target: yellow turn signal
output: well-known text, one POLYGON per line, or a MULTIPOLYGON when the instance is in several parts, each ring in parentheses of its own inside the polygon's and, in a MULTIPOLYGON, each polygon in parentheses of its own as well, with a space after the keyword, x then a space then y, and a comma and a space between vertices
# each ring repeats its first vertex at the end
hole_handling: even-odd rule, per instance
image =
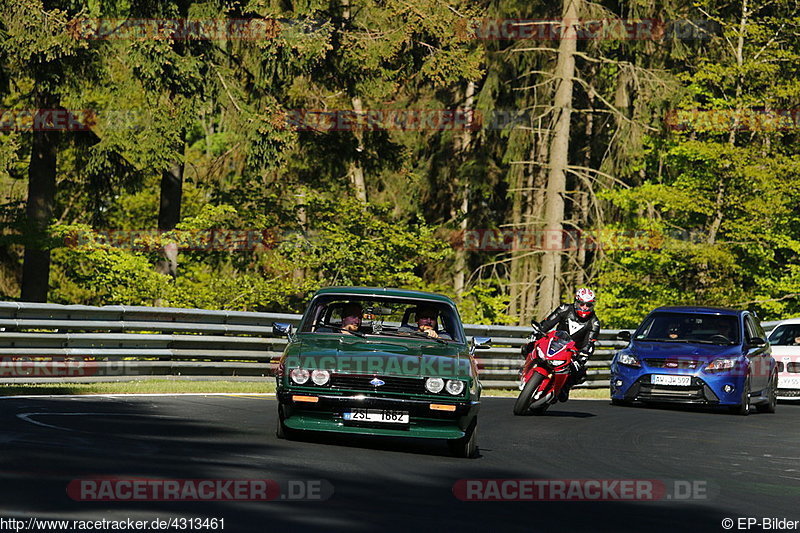
POLYGON ((296 402, 301 402, 316 403, 320 400, 319 399, 318 397, 310 396, 292 395, 292 400, 296 402))

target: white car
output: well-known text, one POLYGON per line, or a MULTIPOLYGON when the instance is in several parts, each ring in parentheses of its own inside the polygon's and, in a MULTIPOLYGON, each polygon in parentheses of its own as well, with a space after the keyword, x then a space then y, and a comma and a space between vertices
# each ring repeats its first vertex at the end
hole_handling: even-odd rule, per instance
POLYGON ((778 381, 777 398, 787 400, 800 400, 800 317, 779 322, 769 335, 768 340, 772 348, 772 354, 777 363, 777 367, 779 372, 778 381))

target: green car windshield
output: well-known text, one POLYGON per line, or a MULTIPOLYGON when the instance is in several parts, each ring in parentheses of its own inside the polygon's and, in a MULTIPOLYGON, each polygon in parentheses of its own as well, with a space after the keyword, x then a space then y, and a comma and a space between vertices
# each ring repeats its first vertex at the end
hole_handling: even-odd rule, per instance
POLYGON ((375 335, 414 338, 429 338, 427 333, 420 331, 427 325, 431 325, 436 333, 437 338, 445 342, 464 343, 458 315, 454 308, 446 303, 428 300, 391 297, 373 297, 338 295, 319 296, 312 301, 300 327, 299 333, 318 333, 342 335, 374 336, 375 335), (348 325, 353 329, 352 334, 344 329, 348 325), (352 320, 356 315, 360 315, 360 320, 352 320), (355 321, 357 329, 351 327, 355 321))

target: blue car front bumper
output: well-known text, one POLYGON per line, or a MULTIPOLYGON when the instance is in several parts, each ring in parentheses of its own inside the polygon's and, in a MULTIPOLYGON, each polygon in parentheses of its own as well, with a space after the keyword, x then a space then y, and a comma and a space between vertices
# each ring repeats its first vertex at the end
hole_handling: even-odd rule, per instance
POLYGON ((648 368, 646 365, 640 368, 623 365, 615 362, 612 366, 610 382, 612 398, 617 400, 632 401, 638 400, 721 405, 740 405, 745 378, 740 373, 726 372, 708 373, 698 370, 673 370, 661 368, 648 368), (662 375, 690 376, 690 385, 658 385, 652 383, 652 376, 657 374, 662 375))

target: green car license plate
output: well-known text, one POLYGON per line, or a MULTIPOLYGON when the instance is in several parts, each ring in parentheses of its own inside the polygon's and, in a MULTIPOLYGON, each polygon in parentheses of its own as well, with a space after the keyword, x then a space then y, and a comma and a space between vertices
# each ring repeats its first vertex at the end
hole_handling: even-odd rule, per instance
POLYGON ((353 409, 352 411, 343 413, 343 420, 353 422, 372 422, 392 424, 409 424, 409 416, 408 412, 401 411, 387 410, 361 409, 353 409))

